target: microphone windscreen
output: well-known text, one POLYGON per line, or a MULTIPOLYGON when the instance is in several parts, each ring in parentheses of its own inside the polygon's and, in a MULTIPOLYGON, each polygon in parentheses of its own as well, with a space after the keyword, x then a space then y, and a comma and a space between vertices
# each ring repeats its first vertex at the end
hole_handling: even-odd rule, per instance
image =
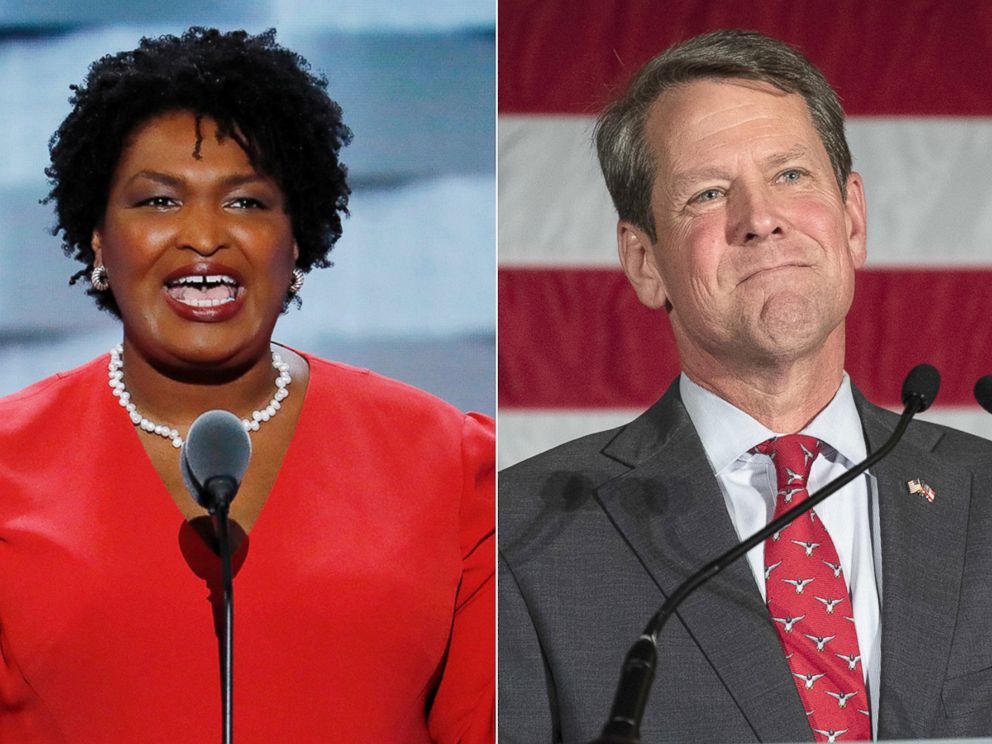
POLYGON ((992 375, 985 375, 976 382, 974 389, 974 395, 979 405, 987 411, 992 413, 992 375))
POLYGON ((249 436, 240 419, 230 412, 218 409, 205 412, 194 421, 189 430, 180 455, 180 466, 184 480, 192 495, 201 503, 203 485, 212 477, 229 477, 238 485, 247 469, 251 454, 251 444, 249 436))
POLYGON ((902 390, 902 400, 904 405, 908 405, 909 401, 914 398, 920 401, 918 412, 925 411, 933 402, 939 390, 940 384, 940 375, 936 368, 928 364, 921 364, 914 367, 909 373, 905 379, 902 390))
POLYGON ((184 442, 180 451, 180 469, 183 481, 188 491, 193 497, 195 501, 206 508, 208 506, 203 495, 203 487, 191 474, 187 460, 186 453, 186 446, 184 442))

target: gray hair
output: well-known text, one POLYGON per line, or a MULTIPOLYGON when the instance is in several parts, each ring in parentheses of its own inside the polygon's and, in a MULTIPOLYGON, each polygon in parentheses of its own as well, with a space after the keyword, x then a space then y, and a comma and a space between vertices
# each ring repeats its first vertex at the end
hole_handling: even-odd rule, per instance
POLYGON ((652 241, 656 241, 656 227, 651 213, 650 202, 654 179, 655 161, 643 135, 649 109, 663 92, 680 85, 706 79, 745 79, 765 82, 787 93, 797 93, 804 98, 814 127, 828 154, 842 197, 846 198, 846 184, 852 168, 852 160, 844 131, 844 113, 836 94, 819 70, 801 53, 787 44, 758 33, 739 30, 721 30, 698 36, 672 47, 655 57, 639 70, 623 95, 604 110, 597 121, 595 137, 600 164, 608 188, 619 216, 644 230, 652 241))

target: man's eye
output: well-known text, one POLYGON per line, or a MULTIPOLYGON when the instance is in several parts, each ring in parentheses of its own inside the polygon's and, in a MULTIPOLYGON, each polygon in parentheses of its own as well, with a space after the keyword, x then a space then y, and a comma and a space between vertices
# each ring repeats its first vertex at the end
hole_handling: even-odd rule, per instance
POLYGON ((802 171, 797 169, 790 169, 781 174, 780 178, 782 181, 795 183, 800 180, 804 175, 802 171))
POLYGON ((718 189, 712 188, 714 189, 707 189, 694 196, 690 201, 693 203, 703 203, 712 201, 721 197, 723 193, 718 189))

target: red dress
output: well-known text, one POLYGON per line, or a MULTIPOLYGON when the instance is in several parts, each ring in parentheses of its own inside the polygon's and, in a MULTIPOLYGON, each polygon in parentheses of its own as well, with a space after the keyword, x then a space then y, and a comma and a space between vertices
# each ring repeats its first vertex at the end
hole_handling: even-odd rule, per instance
MULTIPOLYGON (((310 380, 298 424, 280 473, 259 518, 235 558, 235 740, 238 744, 287 742, 472 743, 494 741, 494 449, 492 420, 462 413, 423 392, 366 371, 310 357, 310 380)), ((0 400, 0 743, 191 743, 220 741, 219 660, 212 601, 219 593, 219 561, 188 526, 147 458, 134 429, 106 385, 107 356, 0 400)))

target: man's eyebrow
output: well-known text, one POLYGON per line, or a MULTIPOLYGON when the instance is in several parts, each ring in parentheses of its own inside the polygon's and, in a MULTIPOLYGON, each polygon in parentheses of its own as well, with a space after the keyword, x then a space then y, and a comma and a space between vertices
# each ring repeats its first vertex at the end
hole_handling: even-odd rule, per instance
POLYGON ((672 182, 672 188, 675 193, 680 194, 693 190, 702 182, 706 181, 723 180, 728 180, 728 175, 724 169, 716 167, 704 167, 702 168, 676 173, 672 182))
POLYGON ((764 162, 769 166, 776 167, 788 164, 807 157, 809 154, 809 149, 803 145, 796 145, 788 150, 770 155, 764 162))
MULTIPOLYGON (((675 194, 682 194, 694 190, 701 182, 712 181, 729 180, 730 177, 725 170, 719 167, 714 166, 699 168, 681 172, 675 174, 672 180, 672 188, 675 194)), ((767 167, 779 167, 809 157, 809 147, 799 144, 785 151, 774 153, 765 158, 764 162, 767 167)))

